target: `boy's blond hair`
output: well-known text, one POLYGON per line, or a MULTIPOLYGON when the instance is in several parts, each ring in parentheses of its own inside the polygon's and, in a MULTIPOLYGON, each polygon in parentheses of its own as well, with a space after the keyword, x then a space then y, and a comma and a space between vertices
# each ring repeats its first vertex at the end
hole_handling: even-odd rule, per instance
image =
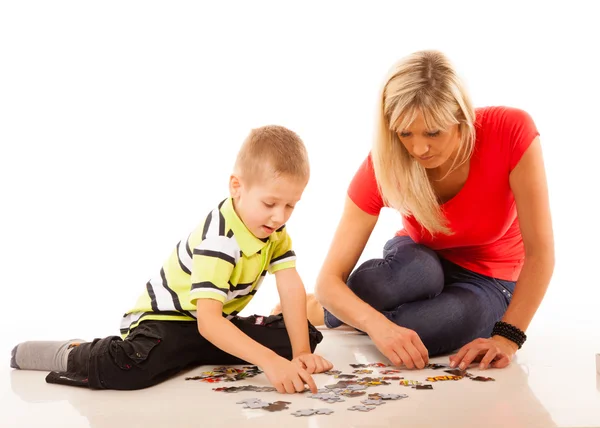
POLYGON ((270 125, 250 130, 237 156, 234 171, 249 185, 263 179, 282 175, 303 180, 308 183, 310 172, 307 150, 301 138, 294 132, 282 126, 270 125))
POLYGON ((475 139, 475 113, 469 96, 464 86, 447 57, 439 51, 418 51, 399 61, 392 70, 383 88, 378 114, 377 133, 372 151, 374 169, 379 188, 385 202, 405 215, 411 215, 427 230, 432 234, 452 234, 427 175, 426 169, 413 159, 399 139, 398 131, 407 128, 419 113, 423 114, 426 125, 429 129, 447 130, 456 124, 460 133, 460 148, 447 175, 469 160, 473 151, 475 139))

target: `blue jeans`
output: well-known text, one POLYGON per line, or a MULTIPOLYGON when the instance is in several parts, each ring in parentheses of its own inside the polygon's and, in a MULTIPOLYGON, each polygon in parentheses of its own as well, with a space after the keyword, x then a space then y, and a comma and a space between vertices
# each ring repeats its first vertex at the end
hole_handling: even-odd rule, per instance
MULTIPOLYGON (((357 296, 398 325, 413 330, 418 334, 431 356, 450 353, 479 337, 489 337, 496 321, 500 320, 506 310, 514 291, 515 282, 497 279, 476 273, 441 258, 432 250, 425 246, 415 243, 409 236, 397 236, 387 242, 384 248, 383 259, 375 259, 365 262, 350 275, 346 284, 357 296)), ((325 309, 325 325, 330 328, 338 327, 344 323, 325 309)))

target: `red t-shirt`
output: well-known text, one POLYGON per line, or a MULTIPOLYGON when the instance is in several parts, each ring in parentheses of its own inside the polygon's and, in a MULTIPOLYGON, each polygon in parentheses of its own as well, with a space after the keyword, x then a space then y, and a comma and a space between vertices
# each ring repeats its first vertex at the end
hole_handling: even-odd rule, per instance
MULTIPOLYGON (((456 196, 441 206, 453 235, 438 234, 434 237, 420 226, 412 216, 403 218, 403 229, 396 234, 410 236, 413 240, 434 250, 442 257, 469 270, 495 278, 514 281, 518 279, 524 260, 524 248, 517 216, 515 201, 509 182, 509 175, 533 140, 539 134, 533 121, 527 113, 519 109, 504 107, 488 107, 476 109, 476 140, 468 177, 464 186, 456 196)), ((377 216, 384 204, 378 189, 370 154, 362 164, 350 184, 348 194, 355 204, 365 212, 377 216)))

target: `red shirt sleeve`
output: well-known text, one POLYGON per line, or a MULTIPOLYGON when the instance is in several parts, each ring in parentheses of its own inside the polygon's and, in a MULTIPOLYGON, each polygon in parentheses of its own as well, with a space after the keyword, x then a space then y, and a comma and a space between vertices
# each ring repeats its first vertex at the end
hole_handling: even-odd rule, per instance
POLYGON ((516 167, 523 155, 534 139, 539 133, 533 120, 528 113, 522 110, 514 108, 507 108, 505 112, 504 129, 505 135, 508 139, 510 146, 509 169, 511 171, 516 167))
POLYGON ((384 205, 383 200, 379 191, 372 163, 371 155, 369 155, 363 162, 354 176, 348 188, 348 195, 353 202, 362 210, 366 213, 372 215, 379 215, 381 209, 384 205))

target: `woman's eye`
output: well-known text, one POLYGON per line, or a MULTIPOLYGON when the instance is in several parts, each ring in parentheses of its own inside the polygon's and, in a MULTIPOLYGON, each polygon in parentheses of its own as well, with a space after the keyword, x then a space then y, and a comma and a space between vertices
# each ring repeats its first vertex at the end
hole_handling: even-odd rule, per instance
POLYGON ((271 203, 271 204, 264 202, 263 203, 266 207, 271 208, 275 205, 271 203))
POLYGON ((439 135, 440 133, 439 129, 438 131, 432 132, 428 132, 427 135, 429 137, 435 137, 439 135))

